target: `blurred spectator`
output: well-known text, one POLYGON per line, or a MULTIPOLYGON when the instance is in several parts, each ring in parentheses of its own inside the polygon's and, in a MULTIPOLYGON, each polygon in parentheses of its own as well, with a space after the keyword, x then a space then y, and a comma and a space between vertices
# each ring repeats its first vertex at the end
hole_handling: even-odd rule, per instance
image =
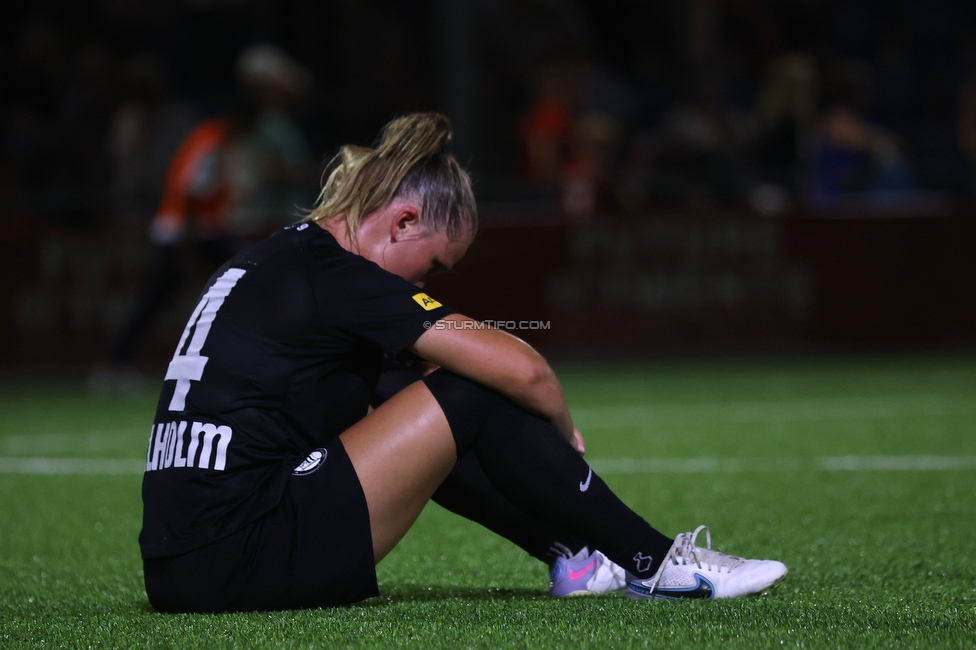
POLYGON ((580 116, 575 125, 573 133, 571 154, 562 165, 561 206, 567 216, 576 221, 584 221, 590 217, 601 207, 607 207, 614 202, 613 193, 617 180, 616 160, 622 133, 622 125, 609 114, 597 111, 589 111, 580 116))
POLYGON ((775 59, 767 68, 759 94, 756 112, 756 132, 754 153, 756 182, 750 192, 750 201, 759 212, 768 214, 782 212, 795 199, 804 145, 808 141, 817 114, 819 75, 816 63, 811 55, 804 53, 791 53, 775 59))
MULTIPOLYGON (((470 128, 471 160, 483 199, 567 200, 574 205, 597 205, 613 195, 631 210, 645 209, 649 201, 696 194, 733 201, 748 195, 767 212, 781 209, 809 187, 818 200, 888 187, 952 193, 963 190, 969 172, 959 138, 966 139, 963 81, 964 49, 972 40, 973 4, 952 0, 926 2, 733 0, 644 3, 622 0, 598 3, 575 0, 473 0, 471 11, 479 24, 471 44, 471 115, 455 117, 470 128), (826 104, 849 111, 809 111, 823 89, 820 63, 845 57, 859 62, 872 102, 839 102, 830 87, 826 104), (594 172, 579 162, 610 132, 616 141, 609 172, 594 172), (839 148, 830 133, 857 130, 868 149, 839 148), (611 129, 602 116, 581 128, 580 119, 589 114, 610 117, 611 129)), ((171 154, 190 127, 190 104, 209 113, 226 106, 235 54, 258 35, 291 45, 346 98, 341 103, 314 96, 304 117, 318 148, 362 137, 396 112, 435 106, 442 66, 428 33, 439 3, 341 2, 37 3, 14 10, 0 72, 6 93, 0 98, 0 183, 7 198, 52 223, 83 224, 106 214, 139 221, 154 211, 171 154)), ((271 228, 280 217, 310 203, 315 171, 294 117, 312 78, 276 49, 257 47, 239 61, 235 74, 260 107, 259 127, 244 150, 251 173, 234 181, 240 198, 229 219, 242 231, 271 228)))
POLYGON ((865 67, 849 62, 835 68, 828 79, 828 100, 813 137, 809 197, 814 206, 826 207, 836 204, 846 197, 857 197, 881 202, 914 189, 914 184, 899 144, 894 136, 882 128, 867 121, 863 115, 870 93, 870 75, 865 67))
POLYGON ((626 118, 635 111, 635 102, 628 86, 603 66, 594 64, 588 57, 573 53, 560 55, 541 68, 538 85, 538 98, 522 118, 523 178, 536 187, 558 191, 560 205, 567 216, 576 221, 586 220, 598 209, 612 203, 617 169, 616 164, 626 118))
POLYGON ((170 163, 159 209, 150 222, 149 235, 154 248, 154 262, 135 306, 113 338, 107 366, 95 369, 89 379, 89 388, 95 393, 133 393, 141 390, 143 381, 132 365, 139 346, 162 307, 174 296, 180 280, 179 255, 181 241, 188 243, 215 269, 243 248, 247 238, 258 238, 285 222, 294 221, 300 208, 311 204, 312 177, 305 140, 287 112, 308 90, 312 82, 309 74, 282 51, 270 46, 255 46, 241 53, 236 69, 241 91, 238 101, 225 116, 203 120, 180 144, 170 163))
POLYGON ((223 237, 261 237, 281 225, 296 219, 303 208, 309 205, 314 197, 315 175, 305 138, 289 112, 311 88, 311 76, 282 50, 273 46, 259 45, 247 49, 238 58, 236 73, 240 88, 239 99, 228 117, 203 121, 184 141, 170 166, 161 205, 150 226, 150 237, 156 245, 169 245, 179 240, 190 227, 196 228, 196 234, 211 239, 223 237))
POLYGON ((522 146, 522 175, 531 184, 538 187, 557 187, 561 181, 565 163, 572 155, 575 120, 581 99, 583 75, 579 60, 571 56, 554 57, 538 71, 536 99, 523 116, 520 127, 522 146))
POLYGON ((316 170, 304 135, 293 116, 294 109, 308 94, 313 84, 311 74, 279 48, 268 45, 256 45, 245 50, 237 61, 236 72, 239 83, 258 106, 257 120, 251 137, 245 144, 243 153, 248 159, 240 169, 250 171, 247 177, 239 177, 235 185, 239 194, 234 201, 233 223, 237 231, 243 234, 265 233, 283 223, 292 221, 299 211, 312 204, 317 184, 316 170))
POLYGON ((228 220, 232 207, 231 181, 239 174, 234 170, 242 159, 240 152, 244 142, 252 135, 256 120, 256 107, 248 103, 241 103, 225 117, 204 120, 181 143, 171 162, 159 211, 150 223, 150 240, 153 245, 153 260, 149 273, 133 308, 113 337, 108 366, 96 368, 89 377, 89 389, 96 394, 137 394, 144 389, 144 381, 133 365, 138 348, 160 311, 175 295, 180 283, 179 253, 181 240, 191 239, 197 251, 214 270, 241 249, 243 241, 231 228, 228 220))
POLYGON ((721 200, 731 200, 741 193, 741 167, 736 158, 737 141, 730 117, 716 97, 700 83, 690 82, 685 97, 668 110, 656 131, 654 161, 653 193, 672 198, 689 195, 702 195, 721 200))

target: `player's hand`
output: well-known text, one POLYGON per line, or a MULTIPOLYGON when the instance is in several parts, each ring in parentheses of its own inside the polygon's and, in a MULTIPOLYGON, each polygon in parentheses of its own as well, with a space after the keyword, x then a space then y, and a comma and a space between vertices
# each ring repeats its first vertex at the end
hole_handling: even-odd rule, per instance
POLYGON ((574 446, 577 452, 582 456, 585 454, 585 443, 584 439, 582 435, 578 429, 574 429, 574 446))

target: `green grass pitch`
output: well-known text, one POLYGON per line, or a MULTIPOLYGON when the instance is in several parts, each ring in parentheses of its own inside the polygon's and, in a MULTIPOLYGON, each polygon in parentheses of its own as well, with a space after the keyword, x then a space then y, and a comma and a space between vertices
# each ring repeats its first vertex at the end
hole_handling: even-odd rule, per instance
POLYGON ((155 398, 111 399, 88 397, 80 387, 3 385, 0 396, 0 647, 448 647, 744 647, 976 647, 976 357, 944 355, 563 367, 560 373, 577 422, 589 440, 587 458, 629 505, 670 535, 708 523, 717 548, 745 556, 777 558, 791 567, 787 580, 764 596, 717 602, 637 602, 619 595, 562 600, 548 598, 546 569, 509 543, 432 505, 396 550, 378 568, 381 597, 338 609, 226 615, 159 615, 150 610, 144 591, 136 541, 141 514, 139 466, 144 456, 155 398))

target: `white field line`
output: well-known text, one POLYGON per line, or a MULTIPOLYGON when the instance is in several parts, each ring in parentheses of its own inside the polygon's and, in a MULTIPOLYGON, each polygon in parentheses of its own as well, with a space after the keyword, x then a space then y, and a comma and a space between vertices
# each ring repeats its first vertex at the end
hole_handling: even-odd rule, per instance
POLYGON ((835 456, 808 458, 670 458, 621 458, 593 459, 590 464, 596 472, 603 474, 676 474, 799 471, 957 471, 976 470, 976 456, 835 456))
POLYGON ((145 469, 145 460, 130 459, 60 458, 28 457, 24 458, 10 457, 0 457, 0 474, 68 475, 123 475, 142 474, 145 469))
MULTIPOLYGON (((809 458, 616 458, 594 459, 589 463, 597 473, 604 474, 698 474, 743 472, 846 471, 967 471, 976 470, 976 456, 837 456, 809 458)), ((0 457, 0 474, 69 475, 114 475, 139 474, 144 471, 145 461, 134 459, 115 459, 23 458, 0 457)))
POLYGON ((610 406, 602 407, 580 407, 572 409, 574 421, 582 428, 596 428, 603 429, 660 425, 751 424, 784 422, 913 417, 938 417, 961 407, 970 410, 976 406, 976 402, 961 402, 934 395, 903 398, 846 398, 744 401, 739 402, 610 406))
MULTIPOLYGON (((583 429, 643 428, 663 425, 686 426, 709 424, 752 424, 803 421, 821 421, 855 419, 894 418, 909 416, 940 417, 951 411, 976 410, 976 399, 972 402, 951 399, 938 395, 921 395, 908 397, 806 399, 784 400, 765 400, 713 403, 667 404, 636 404, 600 407, 581 407, 572 409, 575 422, 583 429)), ((143 447, 150 434, 148 426, 141 428, 64 433, 21 434, 9 436, 0 435, 0 454, 15 456, 60 456, 73 453, 120 451, 131 450, 135 440, 143 447)))
POLYGON ((0 438, 0 454, 15 456, 59 456, 79 452, 131 451, 136 440, 139 446, 144 446, 149 436, 150 427, 148 424, 144 430, 135 428, 66 433, 19 434, 0 438))

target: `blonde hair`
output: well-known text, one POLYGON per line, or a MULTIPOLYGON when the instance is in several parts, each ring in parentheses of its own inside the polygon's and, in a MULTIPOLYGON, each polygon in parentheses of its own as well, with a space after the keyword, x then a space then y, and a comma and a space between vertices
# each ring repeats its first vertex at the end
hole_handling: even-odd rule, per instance
POLYGON ((451 126, 447 117, 438 113, 413 113, 392 121, 383 128, 375 149, 350 145, 343 146, 327 167, 328 177, 312 211, 305 218, 309 221, 321 221, 343 215, 349 231, 354 238, 362 222, 373 213, 398 198, 416 198, 422 202, 420 221, 436 231, 445 231, 451 240, 460 239, 468 233, 473 237, 478 225, 477 210, 469 175, 446 149, 451 137, 451 126))

